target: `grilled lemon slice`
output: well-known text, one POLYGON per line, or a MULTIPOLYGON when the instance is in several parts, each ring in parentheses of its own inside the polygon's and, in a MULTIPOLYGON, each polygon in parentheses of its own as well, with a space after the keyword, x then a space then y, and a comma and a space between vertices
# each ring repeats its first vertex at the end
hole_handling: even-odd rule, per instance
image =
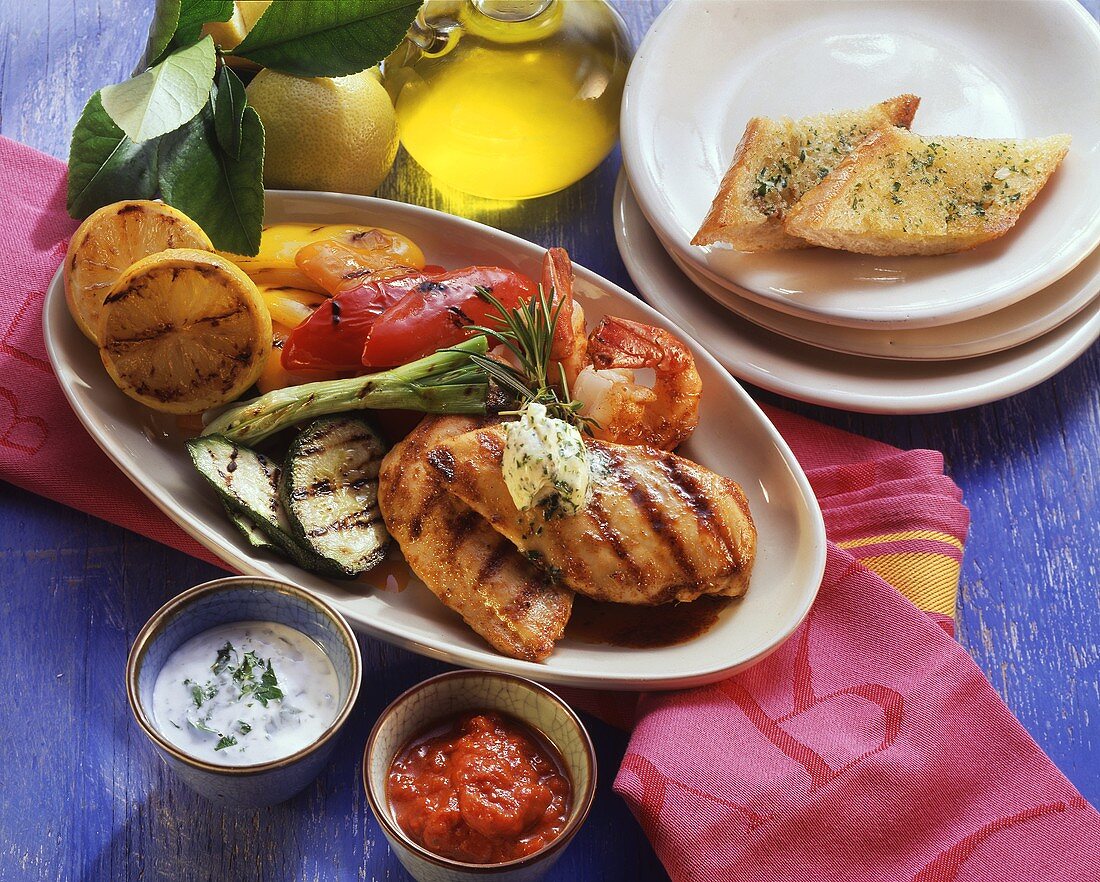
POLYGON ((103 302, 98 333, 102 361, 117 386, 130 397, 154 409, 174 413, 195 413, 233 401, 256 382, 272 349, 271 314, 253 282, 233 263, 215 254, 194 249, 173 249, 140 259, 121 276, 103 302))
POLYGON ((213 245, 200 227, 183 213, 163 203, 144 200, 129 200, 108 205, 96 211, 83 222, 71 239, 64 265, 64 282, 68 307, 80 330, 95 343, 100 311, 104 298, 118 279, 133 263, 150 254, 170 248, 195 248, 213 252, 213 245))

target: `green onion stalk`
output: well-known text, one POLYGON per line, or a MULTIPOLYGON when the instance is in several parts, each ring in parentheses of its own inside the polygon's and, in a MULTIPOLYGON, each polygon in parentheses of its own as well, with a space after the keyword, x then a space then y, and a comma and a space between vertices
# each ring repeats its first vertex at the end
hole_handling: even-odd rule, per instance
POLYGON ((220 434, 237 443, 255 444, 291 425, 318 416, 364 409, 403 409, 431 413, 485 414, 489 386, 487 373, 471 359, 488 351, 488 339, 484 336, 478 336, 400 367, 360 377, 304 384, 272 391, 260 397, 229 408, 206 426, 203 435, 220 434))

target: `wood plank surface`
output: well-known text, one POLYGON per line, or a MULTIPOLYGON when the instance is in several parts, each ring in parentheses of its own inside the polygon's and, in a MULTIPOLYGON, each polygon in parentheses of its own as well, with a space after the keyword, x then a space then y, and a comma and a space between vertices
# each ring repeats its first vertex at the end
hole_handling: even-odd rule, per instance
MULTIPOLYGON (((0 779, 0 880, 405 879, 370 813, 358 782, 359 753, 375 716, 399 691, 445 666, 370 639, 363 640, 367 675, 359 707, 332 761, 316 785, 285 805, 253 813, 214 809, 172 779, 131 719, 123 686, 124 659, 139 627, 166 598, 221 571, 114 527, 0 483, 0 611, 6 634, 0 645, 0 705, 6 709, 0 779)), ((798 404, 761 392, 758 396, 829 423, 900 446, 941 449, 973 515, 960 600, 959 636, 1023 724, 1090 801, 1100 804, 1100 493, 1100 348, 1094 347, 1078 362, 1040 387, 999 403, 950 415, 894 418, 856 415, 798 404)), ((64 158, 72 125, 92 90, 127 76, 143 44, 151 3, 144 0, 0 0, 0 133, 64 158)), ((611 198, 619 161, 617 150, 594 174, 561 193, 512 208, 486 202, 474 212, 478 219, 541 243, 565 245, 579 262, 633 291, 616 249, 611 226, 611 198)), ((602 763, 599 796, 590 820, 552 873, 551 879, 656 880, 664 876, 639 828, 609 785, 626 743, 624 735, 589 719, 602 763)), ((381 194, 448 210, 459 202, 437 188, 410 162, 400 162, 381 194)), ((637 44, 664 1, 617 2, 637 44)), ((1095 16, 1099 0, 1084 3, 1095 16)))

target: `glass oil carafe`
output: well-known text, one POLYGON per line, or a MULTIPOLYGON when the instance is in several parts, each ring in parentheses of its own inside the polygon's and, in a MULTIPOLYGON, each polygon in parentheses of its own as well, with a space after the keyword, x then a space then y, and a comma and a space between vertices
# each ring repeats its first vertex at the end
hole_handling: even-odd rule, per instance
POLYGON ((408 153, 439 182, 466 193, 493 199, 520 200, 556 192, 585 176, 611 151, 617 138, 620 101, 630 57, 629 40, 622 20, 604 0, 428 0, 405 41, 384 63, 384 81, 395 104, 401 140, 408 153))

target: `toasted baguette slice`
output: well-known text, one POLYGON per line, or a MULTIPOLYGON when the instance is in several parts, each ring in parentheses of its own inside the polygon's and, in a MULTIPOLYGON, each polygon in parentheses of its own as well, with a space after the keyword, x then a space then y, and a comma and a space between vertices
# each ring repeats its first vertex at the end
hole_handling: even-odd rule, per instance
POLYGON ((738 250, 753 252, 809 247, 807 243, 794 237, 783 229, 783 219, 788 208, 832 170, 850 150, 873 130, 886 126, 910 126, 920 100, 917 96, 905 94, 863 109, 811 116, 797 120, 756 117, 749 121, 709 212, 691 243, 697 245, 728 243, 738 250))
POLYGON ((853 150, 818 187, 812 189, 786 214, 786 231, 821 246, 875 255, 935 255, 967 250, 1005 234, 1040 191, 1068 151, 1070 135, 1028 140, 1010 140, 920 136, 899 128, 888 128, 875 132, 853 150))

